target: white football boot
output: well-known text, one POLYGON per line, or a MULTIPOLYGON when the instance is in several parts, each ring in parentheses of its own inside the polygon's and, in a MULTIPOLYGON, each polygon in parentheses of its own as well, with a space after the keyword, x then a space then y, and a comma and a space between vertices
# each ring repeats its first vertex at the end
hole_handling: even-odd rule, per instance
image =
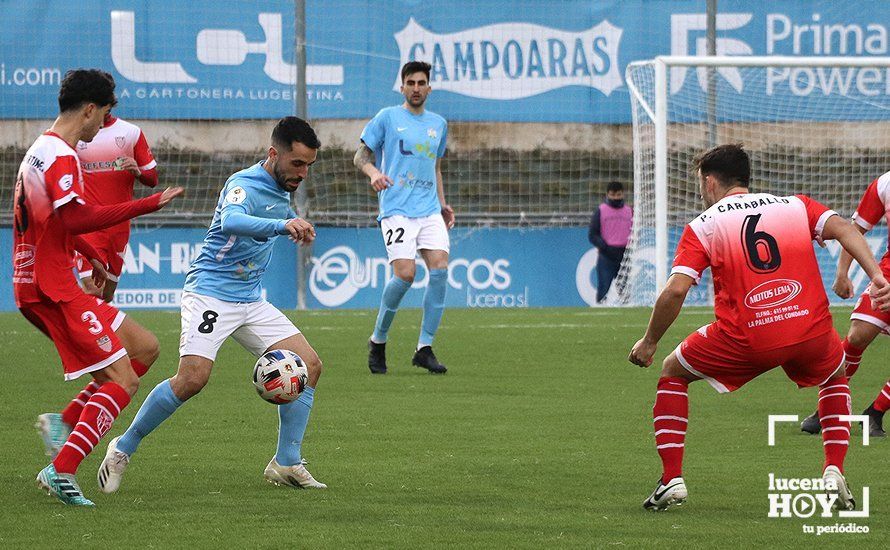
POLYGON ((841 510, 855 510, 855 500, 852 493, 849 489, 844 476, 836 466, 830 465, 825 468, 822 478, 828 486, 830 479, 837 489, 829 489, 827 493, 837 495, 837 499, 833 508, 841 510))
POLYGON ((264 478, 269 482, 279 486, 284 485, 296 488, 303 488, 326 489, 327 485, 319 482, 311 475, 305 467, 303 462, 292 466, 283 466, 278 463, 274 456, 265 469, 264 474, 264 478))
POLYGON ((663 511, 673 505, 680 505, 684 503, 688 495, 684 480, 680 477, 675 477, 665 484, 660 480, 656 488, 653 492, 643 503, 643 507, 648 510, 657 511, 663 511))
POLYGON ((118 450, 116 445, 121 436, 113 438, 109 443, 107 451, 98 471, 97 478, 99 488, 101 492, 109 494, 117 491, 120 486, 123 474, 129 463, 129 455, 118 450))

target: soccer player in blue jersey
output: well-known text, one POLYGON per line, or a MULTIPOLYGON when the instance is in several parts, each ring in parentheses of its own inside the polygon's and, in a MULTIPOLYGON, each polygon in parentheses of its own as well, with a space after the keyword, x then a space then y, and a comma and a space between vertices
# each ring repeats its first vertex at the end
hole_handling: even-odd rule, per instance
POLYGON ((306 388, 297 400, 278 407, 280 425, 277 452, 265 469, 264 477, 272 483, 302 488, 327 488, 307 471, 301 458, 301 447, 322 365, 318 356, 302 334, 285 315, 261 297, 261 278, 270 262, 273 244, 278 236, 285 235, 295 242, 310 243, 315 237, 314 226, 296 216, 290 205, 290 194, 296 190, 316 159, 320 143, 313 129, 302 119, 286 116, 274 128, 266 160, 231 175, 222 188, 216 209, 201 252, 191 265, 185 283, 181 306, 180 362, 177 374, 157 385, 145 400, 127 431, 111 441, 98 473, 99 489, 108 494, 119 488, 123 472, 143 439, 207 384, 218 349, 230 335, 256 357, 275 349, 291 350, 303 358, 308 368, 309 380, 306 388))
POLYGON ((450 243, 447 230, 454 226, 454 211, 445 201, 441 163, 446 147, 447 123, 444 118, 425 109, 424 104, 431 90, 429 82, 431 65, 420 61, 410 61, 401 68, 401 91, 406 100, 400 105, 382 109, 366 126, 361 135, 361 143, 353 162, 370 180, 370 185, 379 195, 379 223, 394 276, 386 283, 373 333, 369 341, 369 368, 373 374, 386 374, 385 346, 389 329, 403 297, 414 281, 416 270, 415 258, 418 250, 430 274, 423 301, 423 316, 419 339, 412 363, 433 373, 446 373, 446 367, 438 361, 431 347, 443 314, 450 243))

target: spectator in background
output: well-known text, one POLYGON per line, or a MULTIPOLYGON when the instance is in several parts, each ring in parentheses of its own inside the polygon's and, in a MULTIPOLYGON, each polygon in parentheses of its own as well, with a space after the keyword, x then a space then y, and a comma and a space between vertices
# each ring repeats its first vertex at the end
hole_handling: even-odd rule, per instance
POLYGON ((590 243, 598 249, 599 253, 596 266, 597 280, 597 300, 599 304, 603 302, 613 281, 617 274, 627 246, 631 231, 632 223, 632 208, 624 204, 624 188, 620 182, 615 181, 608 183, 606 199, 593 213, 590 224, 588 236, 590 243))

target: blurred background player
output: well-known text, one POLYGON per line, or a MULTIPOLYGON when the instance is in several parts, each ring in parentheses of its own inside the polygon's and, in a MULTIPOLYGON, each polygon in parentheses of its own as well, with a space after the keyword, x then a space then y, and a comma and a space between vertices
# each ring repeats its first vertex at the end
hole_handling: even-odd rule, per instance
POLYGON ((605 299, 613 281, 617 275, 627 247, 632 228, 633 210, 624 203, 624 189, 622 184, 616 180, 608 184, 606 198, 593 213, 589 226, 588 237, 591 244, 598 249, 596 269, 597 279, 597 302, 602 303, 605 299))
POLYGON ((303 359, 308 369, 309 383, 296 401, 278 406, 279 434, 277 452, 265 469, 264 477, 272 483, 300 488, 327 488, 313 478, 302 463, 301 448, 322 366, 320 359, 306 339, 287 317, 261 296, 262 274, 269 268, 274 243, 279 235, 288 235, 294 242, 311 243, 315 236, 313 225, 297 217, 290 205, 290 197, 297 189, 316 159, 320 143, 313 129, 303 119, 287 116, 274 127, 266 160, 231 175, 221 190, 217 206, 200 254, 190 266, 183 291, 181 306, 180 362, 177 374, 157 385, 148 396, 125 434, 111 440, 98 473, 99 490, 110 494, 119 488, 123 473, 142 440, 207 384, 218 350, 229 336, 257 357, 276 349, 292 350, 303 359))
POLYGON ((80 69, 67 72, 61 83, 58 99, 60 113, 49 130, 39 137, 29 149, 18 171, 14 204, 14 229, 13 282, 16 305, 26 318, 53 341, 61 358, 66 381, 90 374, 94 381, 82 392, 79 406, 69 406, 68 434, 58 426, 45 426, 49 432, 63 440, 52 462, 37 474, 38 485, 67 504, 92 506, 92 502, 84 497, 75 477, 78 466, 92 450, 136 392, 139 380, 128 357, 128 349, 138 350, 152 360, 157 355, 157 341, 153 335, 100 299, 85 294, 73 275, 75 249, 94 264, 96 285, 102 287, 105 272, 98 253, 79 235, 109 227, 136 216, 158 210, 182 193, 182 188, 173 188, 146 198, 110 206, 91 206, 82 199, 83 183, 79 160, 74 148, 79 141, 88 142, 98 133, 105 116, 116 102, 114 81, 108 73, 93 69, 80 69))
MULTIPOLYGON (((112 205, 132 200, 135 181, 152 188, 158 184, 156 163, 142 130, 136 125, 116 117, 109 113, 103 122, 103 127, 91 142, 79 142, 77 148, 85 183, 85 199, 92 205, 112 205)), ((126 220, 115 226, 84 235, 84 239, 91 244, 108 267, 108 280, 101 291, 91 283, 91 267, 89 263, 78 257, 78 270, 83 284, 88 293, 101 297, 108 302, 112 301, 122 271, 124 256, 130 233, 130 221, 126 220)))
POLYGON ((373 333, 369 340, 369 368, 373 374, 385 374, 387 370, 385 352, 388 332, 403 297, 414 281, 416 270, 415 258, 419 250, 430 275, 423 299, 423 314, 420 335, 412 363, 433 373, 446 373, 446 367, 438 361, 431 347, 443 315, 450 244, 448 231, 454 224, 454 212, 445 200, 441 161, 446 149, 447 123, 443 117, 424 109, 424 104, 431 90, 429 83, 431 66, 426 62, 410 61, 401 68, 401 92, 406 99, 401 105, 384 108, 367 124, 361 135, 361 144, 354 158, 354 165, 370 178, 370 186, 379 194, 379 214, 378 218, 393 275, 385 286, 373 333))
POLYGON ((698 281, 709 266, 714 280, 716 321, 692 333, 664 361, 653 410, 656 445, 664 471, 653 493, 642 503, 646 509, 659 510, 684 502, 688 494, 681 472, 688 418, 688 383, 704 378, 720 393, 732 392, 752 379, 780 365, 799 387, 819 386, 819 415, 823 422, 824 480, 837 488, 837 507, 851 511, 856 504, 844 478, 843 465, 849 442, 849 424, 838 417, 850 414, 850 392, 844 369, 844 351, 833 324, 812 241, 835 239, 858 260, 872 281, 874 295, 886 307, 890 301, 890 288, 862 235, 825 206, 803 195, 780 197, 764 193, 750 193, 750 159, 740 145, 721 145, 706 152, 695 161, 706 211, 687 225, 681 237, 670 276, 655 304, 645 336, 634 345, 628 360, 642 367, 650 366, 659 341, 678 315, 690 287, 698 281), (757 287, 768 301, 784 292, 788 297, 782 304, 782 312, 757 307, 758 294, 751 292, 757 287))
MULTIPOLYGON (((865 350, 879 333, 890 334, 890 313, 873 307, 867 289, 858 300, 851 315, 851 323, 846 337, 843 342, 846 358, 846 375, 851 378, 859 367, 865 350)), ((852 219, 852 224, 861 234, 865 234, 884 217, 890 218, 890 171, 871 182, 866 190, 852 219)), ((884 413, 890 408, 890 381, 888 381, 878 393, 875 399, 861 414, 869 416, 869 432, 871 437, 882 437, 886 435, 882 425, 884 413)), ((853 284, 848 274, 853 258, 846 250, 841 250, 833 289, 838 296, 845 299, 853 298, 854 290, 853 284)), ((803 431, 814 434, 818 433, 822 430, 818 414, 814 413, 805 419, 800 426, 803 431)), ((890 248, 881 259, 880 266, 886 278, 890 274, 890 248)))

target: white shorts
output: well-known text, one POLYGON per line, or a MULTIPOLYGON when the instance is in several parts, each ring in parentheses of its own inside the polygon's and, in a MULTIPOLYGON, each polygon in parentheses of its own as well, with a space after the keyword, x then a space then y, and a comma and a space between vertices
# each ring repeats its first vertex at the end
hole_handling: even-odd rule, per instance
POLYGON ((190 292, 183 292, 181 302, 181 331, 179 351, 181 357, 187 355, 195 355, 214 360, 219 349, 227 338, 231 336, 248 351, 259 357, 273 344, 300 332, 287 317, 267 301, 239 303, 227 302, 211 297, 190 292))
POLYGON ((447 228, 441 214, 436 213, 429 216, 418 218, 410 218, 400 215, 391 216, 383 219, 380 223, 389 262, 400 259, 414 260, 419 249, 450 251, 450 242, 447 228))

